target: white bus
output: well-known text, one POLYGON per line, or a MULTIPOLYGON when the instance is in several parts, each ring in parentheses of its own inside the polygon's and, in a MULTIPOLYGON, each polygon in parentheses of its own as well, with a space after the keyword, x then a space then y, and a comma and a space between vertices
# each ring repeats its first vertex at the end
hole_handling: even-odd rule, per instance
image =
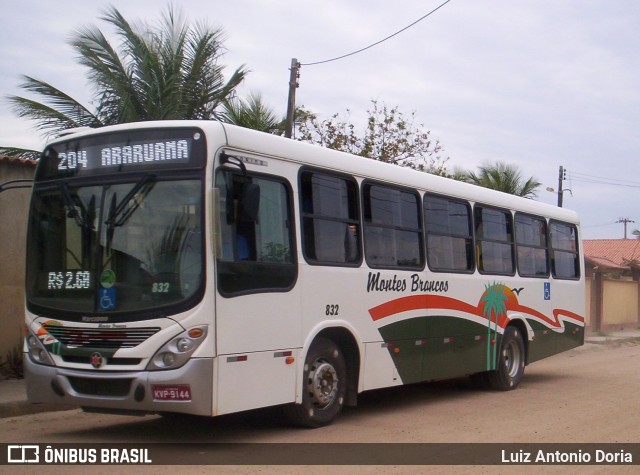
POLYGON ((574 212, 432 175, 212 121, 162 121, 89 129, 59 138, 47 146, 39 160, 32 194, 27 245, 25 369, 29 401, 78 405, 92 411, 216 415, 281 404, 286 414, 299 425, 315 427, 331 423, 345 405, 355 405, 360 391, 470 375, 492 387, 504 390, 516 388, 527 364, 584 343, 584 272, 577 217, 574 212))

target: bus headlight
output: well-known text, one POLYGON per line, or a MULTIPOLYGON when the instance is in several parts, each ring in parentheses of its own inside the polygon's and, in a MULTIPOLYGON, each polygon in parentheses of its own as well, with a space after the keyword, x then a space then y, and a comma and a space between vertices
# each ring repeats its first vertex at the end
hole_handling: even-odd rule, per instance
POLYGON ((185 352, 189 351, 192 349, 193 345, 193 341, 187 338, 181 338, 176 344, 178 351, 185 352))
POLYGON ((160 348, 151 359, 146 370, 161 370, 174 369, 183 366, 206 337, 207 331, 207 326, 192 328, 180 334, 173 338, 160 348))
POLYGON ((43 365, 54 366, 54 362, 46 349, 38 337, 36 336, 29 330, 25 340, 26 340, 27 351, 32 362, 43 365))

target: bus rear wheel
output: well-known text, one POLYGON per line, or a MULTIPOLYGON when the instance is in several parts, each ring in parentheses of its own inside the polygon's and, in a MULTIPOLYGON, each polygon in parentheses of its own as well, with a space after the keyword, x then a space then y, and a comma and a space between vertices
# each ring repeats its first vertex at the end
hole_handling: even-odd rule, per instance
POLYGON ((513 326, 508 326, 504 332, 496 370, 487 373, 488 382, 491 388, 499 390, 511 390, 516 388, 522 379, 525 367, 525 349, 522 335, 520 330, 513 326))
POLYGON ((285 416, 295 425, 313 428, 328 425, 336 418, 341 411, 344 403, 346 388, 346 364, 341 351, 333 341, 325 338, 317 338, 312 344, 305 359, 302 404, 291 404, 284 407, 285 416))

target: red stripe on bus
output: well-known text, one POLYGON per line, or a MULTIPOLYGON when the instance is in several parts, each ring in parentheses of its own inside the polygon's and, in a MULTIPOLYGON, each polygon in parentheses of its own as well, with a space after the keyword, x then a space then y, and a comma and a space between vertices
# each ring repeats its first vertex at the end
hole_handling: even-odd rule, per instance
MULTIPOLYGON (((403 297, 386 302, 369 310, 371 318, 375 321, 403 312, 415 310, 430 310, 437 309, 461 311, 482 318, 489 319, 483 314, 482 301, 477 307, 456 299, 443 296, 426 294, 428 295, 415 295, 403 297)), ((569 319, 584 325, 584 317, 568 310, 558 309, 553 310, 553 319, 536 310, 516 303, 510 302, 507 307, 507 311, 518 312, 536 317, 551 327, 558 329, 564 327, 559 318, 569 319)), ((505 328, 510 319, 505 315, 500 315, 498 319, 498 326, 505 328)), ((495 315, 491 315, 491 321, 494 322, 495 315)))
POLYGON ((412 310, 440 308, 463 311, 464 312, 475 314, 481 313, 478 307, 473 306, 461 301, 448 297, 437 295, 430 295, 415 295, 399 298, 380 305, 369 310, 370 315, 374 321, 399 313, 412 310))

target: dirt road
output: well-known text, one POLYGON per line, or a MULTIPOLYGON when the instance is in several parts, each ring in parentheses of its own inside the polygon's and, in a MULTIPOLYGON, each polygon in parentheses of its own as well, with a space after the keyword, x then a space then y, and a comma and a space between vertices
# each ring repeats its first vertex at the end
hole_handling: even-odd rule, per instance
MULTIPOLYGON (((0 441, 7 443, 120 443, 177 442, 336 443, 405 442, 409 443, 440 442, 501 443, 607 443, 640 442, 640 346, 637 342, 606 346, 590 345, 546 359, 527 367, 524 379, 517 391, 499 392, 477 390, 466 380, 410 386, 361 394, 358 408, 347 408, 336 423, 328 427, 312 430, 293 429, 283 424, 273 410, 254 411, 203 421, 174 423, 155 416, 133 417, 86 414, 78 410, 39 414, 3 420, 0 441)), ((216 467, 215 473, 301 473, 296 467, 216 467)), ((378 473, 382 467, 344 467, 345 473, 378 473)), ((384 467, 386 473, 415 473, 418 467, 384 467)), ((483 467, 483 472, 510 473, 516 467, 483 467)), ((581 473, 600 473, 603 467, 580 466, 581 473)), ((156 467, 148 473, 175 473, 167 467, 156 467)), ((448 472, 466 473, 470 467, 447 467, 448 472)), ((637 467, 611 467, 617 472, 636 472, 637 467)), ((309 467, 306 473, 320 473, 328 468, 309 467)), ((199 472, 195 467, 180 467, 179 472, 199 472)), ((98 473, 109 473, 108 467, 94 467, 98 473)), ((436 468, 419 467, 421 472, 436 468)), ((520 467, 519 472, 536 467, 520 467)), ((560 467, 546 467, 555 472, 560 467)))

